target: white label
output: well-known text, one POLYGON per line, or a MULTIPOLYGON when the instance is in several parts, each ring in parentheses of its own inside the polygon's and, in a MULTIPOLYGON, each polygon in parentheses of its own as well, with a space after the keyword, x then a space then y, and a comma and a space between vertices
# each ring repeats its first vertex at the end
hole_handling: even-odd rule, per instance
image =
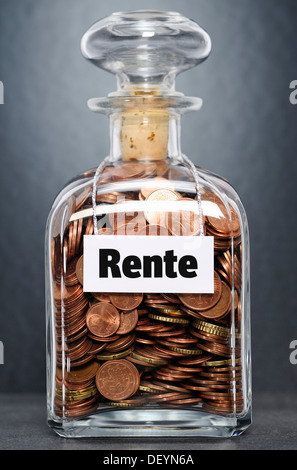
POLYGON ((210 294, 214 293, 214 237, 158 236, 127 236, 89 235, 84 237, 84 292, 123 293, 205 293, 210 294))

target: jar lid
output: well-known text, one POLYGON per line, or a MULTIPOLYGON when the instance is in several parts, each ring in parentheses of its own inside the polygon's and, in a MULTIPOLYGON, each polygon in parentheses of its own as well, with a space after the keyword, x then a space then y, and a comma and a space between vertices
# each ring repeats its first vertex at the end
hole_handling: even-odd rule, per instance
POLYGON ((130 96, 146 98, 147 94, 154 96, 184 96, 175 91, 175 79, 178 74, 201 63, 209 56, 211 49, 211 41, 209 35, 198 24, 179 13, 153 10, 138 10, 140 11, 117 12, 95 23, 85 34, 82 39, 81 48, 83 56, 98 67, 116 75, 118 83, 118 89, 116 93, 111 93, 111 97, 130 96))

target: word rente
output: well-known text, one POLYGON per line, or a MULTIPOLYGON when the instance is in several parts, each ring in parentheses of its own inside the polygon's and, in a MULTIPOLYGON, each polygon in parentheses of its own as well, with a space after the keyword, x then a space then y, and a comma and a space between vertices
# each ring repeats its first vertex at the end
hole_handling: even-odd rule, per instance
POLYGON ((84 239, 84 262, 83 266, 84 292, 105 292, 158 293, 165 292, 172 293, 176 292, 185 293, 214 294, 214 246, 213 237, 188 237, 152 236, 104 235, 106 236, 86 235, 84 239))
POLYGON ((170 293, 214 293, 214 245, 212 237, 146 236, 94 236, 84 236, 84 249, 83 282, 84 292, 153 293, 165 292, 170 293))
POLYGON ((171 279, 177 278, 178 274, 185 278, 192 278, 197 277, 198 265, 198 261, 194 256, 188 255, 182 256, 179 261, 173 250, 166 251, 163 257, 158 255, 148 256, 143 256, 142 259, 137 256, 133 255, 128 256, 121 260, 121 256, 119 251, 115 249, 99 249, 99 278, 106 278, 110 277, 115 278, 121 278, 124 276, 128 278, 135 279, 140 277, 147 278, 155 277, 156 278, 162 278, 165 276, 171 279))

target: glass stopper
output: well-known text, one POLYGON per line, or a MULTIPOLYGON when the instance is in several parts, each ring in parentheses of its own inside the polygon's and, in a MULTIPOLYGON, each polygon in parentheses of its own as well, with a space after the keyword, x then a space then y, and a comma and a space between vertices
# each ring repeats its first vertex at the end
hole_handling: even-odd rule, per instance
POLYGON ((118 80, 118 90, 123 93, 131 93, 131 89, 152 89, 157 88, 163 91, 173 91, 175 86, 175 77, 180 73, 201 63, 209 56, 211 49, 211 41, 209 35, 195 22, 176 12, 168 12, 152 10, 142 10, 127 12, 118 12, 94 24, 85 34, 82 39, 81 47, 84 57, 99 67, 116 75, 118 80))

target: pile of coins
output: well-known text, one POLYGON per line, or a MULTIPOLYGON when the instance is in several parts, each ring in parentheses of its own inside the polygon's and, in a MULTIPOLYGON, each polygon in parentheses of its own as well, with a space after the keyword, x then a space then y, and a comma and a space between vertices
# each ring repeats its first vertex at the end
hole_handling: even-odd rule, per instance
MULTIPOLYGON (((244 399, 242 385, 241 340, 241 242, 239 217, 231 206, 226 207, 218 197, 209 191, 202 190, 202 201, 208 201, 218 208, 221 218, 203 214, 204 235, 214 236, 215 252, 214 294, 121 293, 83 293, 83 236, 94 234, 93 216, 79 218, 80 213, 91 207, 91 187, 77 198, 74 212, 77 217, 68 226, 63 236, 57 235, 52 239, 52 253, 53 297, 55 317, 56 364, 56 391, 54 402, 57 416, 72 418, 88 415, 103 407, 165 407, 176 408, 195 407, 208 412, 219 414, 241 413, 244 408, 244 399)), ((157 235, 161 236, 200 235, 199 217, 196 212, 182 210, 170 212, 170 201, 180 201, 184 204, 195 201, 196 194, 175 191, 173 177, 179 180, 190 178, 185 170, 177 177, 178 169, 171 176, 165 164, 159 166, 155 164, 140 165, 135 163, 105 170, 100 181, 101 187, 113 181, 124 181, 135 178, 152 180, 152 186, 140 186, 139 191, 119 192, 101 192, 97 197, 97 205, 110 206, 121 205, 131 201, 168 201, 168 212, 144 211, 133 214, 124 211, 112 213, 98 220, 99 235, 157 235)))

